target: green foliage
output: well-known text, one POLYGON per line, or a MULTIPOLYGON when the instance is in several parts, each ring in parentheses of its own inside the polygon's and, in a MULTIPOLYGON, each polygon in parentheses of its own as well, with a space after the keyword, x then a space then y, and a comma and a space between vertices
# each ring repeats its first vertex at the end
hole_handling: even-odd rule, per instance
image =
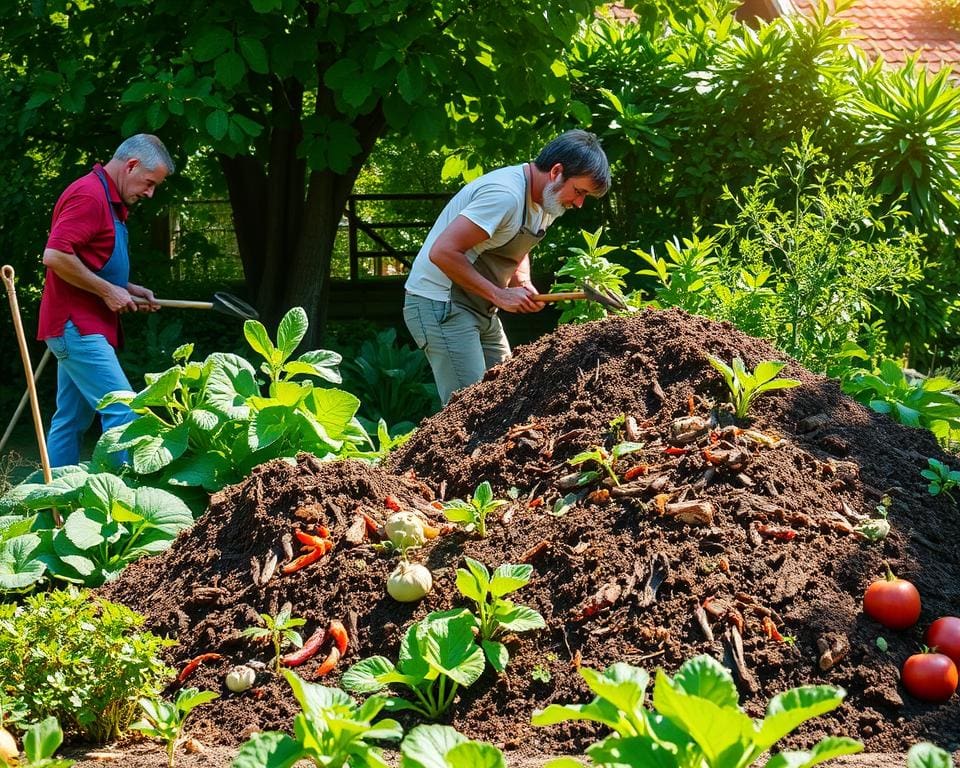
POLYGON ((503 672, 509 660, 508 649, 497 638, 508 632, 516 633, 544 628, 546 624, 542 616, 536 611, 526 606, 518 605, 504 597, 521 588, 529 582, 532 572, 532 565, 501 564, 491 576, 484 564, 465 556, 466 568, 458 568, 456 576, 457 588, 463 596, 475 603, 477 611, 479 635, 484 653, 490 663, 499 674, 503 672))
MULTIPOLYGON (((672 678, 658 668, 652 698, 653 709, 645 708, 649 675, 643 670, 620 662, 601 673, 583 666, 579 671, 596 696, 589 704, 553 705, 533 713, 532 724, 543 726, 574 720, 584 720, 601 723, 613 733, 587 749, 593 766, 659 766, 663 768, 746 768, 805 721, 839 707, 846 691, 826 685, 796 687, 769 700, 765 718, 753 720, 740 709, 738 692, 729 671, 710 656, 699 656, 684 663, 672 678)), ((862 744, 846 737, 825 737, 809 751, 779 752, 766 761, 767 768, 806 768, 838 756, 862 752, 862 744)), ((548 768, 566 768, 583 765, 570 757, 547 762, 548 768)))
POLYGON ((753 399, 764 392, 795 387, 801 384, 800 380, 785 378, 774 378, 787 364, 773 361, 761 361, 752 372, 747 372, 742 358, 734 357, 731 366, 715 357, 708 356, 709 363, 721 373, 730 393, 735 416, 741 419, 746 417, 753 399))
POLYGON ((454 499, 444 503, 443 508, 443 513, 446 519, 452 522, 460 524, 468 531, 475 529, 481 538, 486 537, 486 519, 490 512, 509 503, 505 500, 494 498, 492 487, 488 481, 484 481, 476 488, 472 497, 465 500, 459 499, 454 499))
MULTIPOLYGON (((580 291, 585 283, 622 294, 625 287, 624 276, 629 273, 629 269, 619 264, 610 261, 605 257, 618 249, 614 246, 598 244, 603 231, 600 227, 593 233, 584 230, 580 232, 586 243, 586 248, 573 247, 569 249, 572 254, 556 272, 557 278, 568 278, 555 282, 552 291, 557 292, 580 291)), ((604 318, 609 311, 600 303, 589 301, 561 302, 562 310, 559 322, 584 322, 604 318)))
POLYGON ((130 563, 168 548, 179 533, 194 524, 190 509, 176 496, 160 489, 147 487, 131 488, 115 475, 104 473, 90 474, 80 466, 58 468, 51 483, 27 481, 15 487, 0 500, 0 591, 29 591, 47 578, 88 586, 98 586, 114 578, 130 563), (63 516, 63 526, 55 525, 54 512, 63 516))
POLYGON ((392 719, 374 720, 388 702, 383 696, 371 696, 360 706, 348 695, 340 690, 304 681, 291 671, 284 670, 284 674, 302 710, 294 718, 294 736, 277 732, 259 732, 242 745, 232 764, 233 768, 289 768, 301 760, 308 760, 316 766, 350 766, 354 768, 388 768, 381 750, 369 742, 377 740, 399 740, 402 735, 401 725, 392 719))
MULTIPOLYGON (((614 466, 619 458, 642 449, 644 444, 628 441, 617 443, 609 452, 602 446, 597 446, 590 450, 577 454, 568 460, 569 464, 576 466, 592 461, 599 465, 615 485, 620 485, 620 481, 615 471, 614 466)), ((600 478, 600 473, 594 470, 589 470, 581 473, 577 485, 583 485, 600 478)))
POLYGON ((193 344, 182 345, 173 354, 175 365, 161 373, 147 375, 147 387, 139 392, 114 392, 103 398, 101 406, 118 401, 127 405, 141 417, 125 426, 106 431, 98 443, 94 456, 94 465, 107 464, 109 454, 129 450, 133 471, 154 483, 180 487, 200 487, 211 493, 248 475, 253 467, 277 457, 293 458, 302 450, 324 458, 347 455, 359 445, 370 441, 355 417, 360 401, 345 391, 317 386, 313 379, 339 384, 339 354, 319 349, 293 356, 308 330, 306 312, 298 306, 286 313, 278 327, 276 345, 260 321, 249 320, 244 323, 244 335, 251 349, 263 359, 257 371, 245 358, 229 353, 212 353, 202 364, 190 360, 193 344), (262 385, 258 373, 266 378, 262 385))
POLYGON ((166 744, 169 768, 174 768, 176 747, 181 737, 186 720, 193 709, 220 697, 214 691, 202 691, 192 688, 181 688, 172 703, 157 699, 141 698, 139 702, 145 717, 131 725, 131 729, 139 731, 148 737, 163 740, 166 744))
POLYGON ((912 380, 907 377, 902 367, 896 360, 885 357, 872 372, 851 369, 841 382, 843 391, 877 412, 886 414, 901 424, 929 429, 943 443, 949 443, 953 435, 960 430, 960 400, 957 395, 958 383, 944 376, 939 376, 912 380))
POLYGON ((342 361, 343 387, 360 399, 361 404, 358 416, 369 433, 374 431, 373 425, 382 420, 391 426, 392 434, 410 432, 422 418, 439 410, 439 399, 427 359, 420 350, 396 343, 397 329, 390 328, 377 333, 375 337, 364 341, 355 355, 347 357, 342 361))
POLYGON ((471 612, 460 608, 444 612, 435 612, 410 626, 401 644, 396 665, 384 656, 374 656, 357 662, 344 673, 341 683, 348 690, 363 694, 375 693, 391 686, 403 686, 411 692, 413 700, 393 696, 387 697, 385 705, 388 711, 411 710, 429 719, 437 719, 449 708, 461 686, 469 687, 480 677, 484 668, 484 653, 473 637, 478 621, 471 612))
POLYGON ((285 604, 275 617, 267 613, 258 614, 263 623, 262 627, 248 627, 241 632, 241 636, 257 640, 269 641, 273 645, 275 670, 280 673, 281 651, 285 645, 292 645, 298 648, 302 647, 303 643, 302 636, 293 628, 306 624, 305 619, 291 617, 291 605, 285 604))
POLYGON ((68 768, 75 765, 76 761, 54 757, 55 753, 62 743, 63 739, 63 734, 56 717, 51 716, 31 725, 26 730, 23 738, 24 754, 17 764, 18 768, 68 768))
POLYGON ((928 468, 921 471, 921 476, 929 481, 928 492, 934 496, 943 494, 955 502, 951 491, 960 484, 960 470, 951 470, 948 465, 934 458, 928 458, 928 468))
POLYGON ((953 761, 950 753, 929 742, 922 742, 912 746, 908 751, 907 760, 907 768, 953 768, 953 761))
POLYGON ((143 617, 121 605, 94 598, 88 593, 70 588, 28 596, 22 605, 0 604, 0 662, 4 670, 3 681, 13 724, 34 722, 53 715, 70 730, 95 743, 102 743, 119 737, 129 726, 138 711, 140 697, 155 698, 173 673, 160 659, 161 650, 174 644, 142 629, 143 617))
POLYGON ((400 768, 506 768, 507 764, 501 751, 492 745, 468 739, 450 726, 431 724, 425 724, 414 727, 402 743, 400 749, 401 753, 400 768))

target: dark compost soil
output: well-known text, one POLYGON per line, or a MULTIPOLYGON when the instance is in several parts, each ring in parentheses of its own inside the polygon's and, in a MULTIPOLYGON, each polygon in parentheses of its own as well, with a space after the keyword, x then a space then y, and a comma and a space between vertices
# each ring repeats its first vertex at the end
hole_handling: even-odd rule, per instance
MULTIPOLYGON (((228 667, 253 658, 269 662, 271 652, 241 637, 239 632, 288 601, 306 621, 304 636, 337 617, 356 635, 346 660, 324 682, 334 685, 347 664, 377 653, 395 659, 399 642, 410 622, 457 603, 455 571, 466 554, 490 566, 530 561, 535 577, 514 598, 544 614, 548 627, 510 639, 511 662, 503 677, 488 670, 456 700, 446 720, 468 736, 497 743, 518 758, 582 750, 601 733, 586 723, 533 729, 530 714, 551 702, 587 701, 591 696, 574 666, 604 667, 617 660, 672 672, 687 658, 708 652, 732 667, 746 712, 759 717, 768 698, 795 685, 830 683, 849 692, 841 709, 807 723, 789 742, 803 747, 828 734, 860 737, 869 752, 898 752, 923 739, 953 750, 960 747, 960 698, 938 707, 912 699, 899 684, 899 665, 921 645, 924 628, 940 615, 960 613, 960 514, 947 498, 930 496, 919 473, 929 455, 949 461, 928 432, 902 427, 843 396, 838 386, 791 361, 781 374, 802 380, 802 387, 762 394, 751 408, 752 428, 782 441, 771 447, 744 433, 723 432, 729 444, 701 435, 684 454, 671 455, 671 423, 691 414, 733 423, 722 407, 727 388, 706 358, 742 356, 750 369, 762 360, 787 359, 768 345, 724 325, 669 309, 563 328, 525 347, 434 416, 381 469, 358 462, 322 462, 303 454, 295 466, 278 461, 258 468, 249 479, 214 496, 208 512, 163 555, 135 564, 101 592, 147 615, 149 628, 179 640, 169 659, 178 668, 197 653, 218 652, 226 658, 200 666, 187 683, 220 692, 223 697, 192 714, 190 732, 206 743, 237 745, 253 728, 288 729, 297 707, 284 682, 267 674, 256 691, 234 696, 222 686, 228 667), (496 513, 486 540, 458 531, 429 542, 416 556, 434 571, 435 589, 419 605, 398 604, 385 595, 384 582, 395 561, 366 544, 348 545, 345 534, 361 509, 383 522, 387 496, 437 517, 430 500, 466 496, 485 479, 501 499, 517 488, 518 498, 496 513), (584 495, 564 514, 552 515, 562 477, 574 471, 566 461, 581 451, 625 440, 628 432, 646 445, 616 464, 620 476, 641 463, 649 466, 620 496, 584 495), (883 561, 918 586, 924 601, 921 621, 909 631, 887 631, 861 614, 865 586, 883 573, 883 561), (329 556, 303 570, 255 586, 249 561, 275 551, 283 563, 282 535, 314 523, 327 525, 336 544, 329 556), (849 532, 858 515, 873 515, 885 492, 891 494, 889 537, 875 544, 849 532), (696 509, 714 519, 690 524, 669 513, 682 501, 708 502, 696 509), (818 642, 833 646, 840 661, 824 672, 818 642), (738 459, 709 471, 703 448, 738 459), (775 641, 765 615, 790 642, 775 641), (736 664, 734 649, 742 637, 743 663, 736 664), (880 634, 890 645, 885 653, 875 647, 880 634)), ((322 655, 297 669, 312 680, 322 655)))

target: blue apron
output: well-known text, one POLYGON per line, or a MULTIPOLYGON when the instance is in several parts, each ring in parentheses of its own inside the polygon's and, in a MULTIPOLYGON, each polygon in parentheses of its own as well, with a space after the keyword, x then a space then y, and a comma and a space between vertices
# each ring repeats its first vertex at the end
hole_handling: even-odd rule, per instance
POLYGON ((101 269, 94 271, 98 276, 115 285, 126 288, 129 282, 130 266, 128 243, 128 231, 125 223, 119 220, 109 193, 109 188, 105 176, 95 171, 104 189, 113 220, 115 240, 112 254, 101 269))

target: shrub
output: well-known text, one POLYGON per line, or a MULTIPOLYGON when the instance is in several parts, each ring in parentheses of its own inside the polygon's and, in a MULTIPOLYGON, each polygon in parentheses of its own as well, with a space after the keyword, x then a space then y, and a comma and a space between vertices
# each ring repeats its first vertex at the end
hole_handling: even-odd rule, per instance
POLYGON ((144 618, 124 606, 91 597, 89 593, 71 588, 33 595, 26 598, 23 605, 0 604, 0 665, 4 670, 2 682, 13 725, 39 721, 53 715, 68 729, 97 744, 121 736, 138 714, 140 697, 155 698, 173 673, 159 658, 160 650, 174 643, 141 629, 144 618))

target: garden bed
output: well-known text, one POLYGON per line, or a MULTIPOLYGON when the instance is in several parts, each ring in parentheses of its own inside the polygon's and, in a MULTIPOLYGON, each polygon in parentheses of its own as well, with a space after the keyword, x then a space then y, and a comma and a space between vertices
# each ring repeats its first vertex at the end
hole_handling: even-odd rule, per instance
MULTIPOLYGON (((455 398, 379 469, 357 462, 324 463, 302 454, 295 467, 279 461, 258 468, 249 479, 216 495, 207 513, 163 555, 135 564, 100 592, 147 615, 149 628, 179 640, 169 659, 178 668, 202 652, 224 656, 196 669, 188 684, 221 692, 222 698, 195 711, 188 730, 204 743, 233 747, 255 728, 288 730, 297 706, 285 682, 270 676, 252 692, 231 695, 222 685, 228 667, 255 658, 268 662, 272 652, 239 635, 288 601, 294 614, 307 620, 305 633, 340 618, 353 636, 347 658, 323 682, 334 686, 347 665, 377 653, 393 659, 409 623, 459 603, 454 574, 465 554, 491 567, 529 561, 535 577, 512 597, 544 615, 548 627, 509 640, 511 662, 501 677, 490 669, 457 699, 445 720, 467 736, 501 745, 510 761, 557 753, 581 753, 601 732, 587 724, 531 727, 530 714, 548 704, 590 700, 575 665, 603 668, 616 661, 673 671, 687 658, 707 652, 732 666, 747 713, 758 716, 769 697, 799 684, 830 683, 849 692, 843 707, 808 723, 790 738, 793 746, 808 746, 827 733, 861 738, 869 752, 901 752, 922 739, 957 750, 960 699, 938 707, 912 699, 898 684, 900 663, 922 643, 923 629, 936 617, 957 612, 960 601, 960 517, 949 499, 929 496, 920 474, 929 456, 948 460, 929 433, 902 427, 843 396, 837 385, 790 362, 781 374, 801 380, 802 387, 760 395, 750 412, 755 435, 729 436, 743 456, 732 464, 710 464, 707 434, 677 447, 675 420, 705 418, 727 397, 725 385, 706 357, 743 357, 750 369, 762 360, 784 359, 767 344, 723 325, 669 309, 563 328, 528 346, 455 398), (433 570, 434 589, 421 604, 398 604, 385 595, 384 583, 396 560, 364 544, 348 546, 345 535, 361 511, 383 522, 387 496, 441 519, 431 500, 468 496, 485 479, 499 498, 518 497, 497 512, 485 539, 460 531, 439 537, 412 556, 433 570), (621 476, 638 465, 626 495, 562 504, 570 457, 601 445, 608 449, 631 435, 645 445, 616 464, 621 476), (864 588, 884 572, 883 562, 918 586, 924 609, 917 627, 898 632, 884 630, 860 612, 864 588), (336 546, 310 567, 255 584, 250 561, 278 552, 283 535, 312 524, 326 525, 336 546), (877 544, 848 531, 859 515, 874 516, 887 493, 891 533, 877 544), (700 502, 695 525, 670 514, 683 501, 700 502), (825 672, 819 664, 825 642, 842 658, 825 672), (742 664, 733 663, 739 636, 743 649, 742 664)), ((312 680, 322 655, 296 670, 312 680)))

